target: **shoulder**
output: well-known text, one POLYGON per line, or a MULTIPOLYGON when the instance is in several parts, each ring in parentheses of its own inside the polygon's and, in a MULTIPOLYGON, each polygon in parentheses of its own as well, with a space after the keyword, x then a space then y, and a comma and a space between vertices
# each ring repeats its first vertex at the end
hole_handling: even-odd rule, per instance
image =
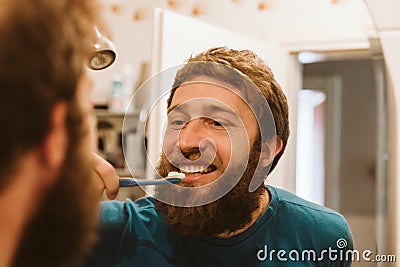
POLYGON ((350 229, 346 220, 343 215, 333 210, 303 199, 291 193, 281 189, 269 186, 268 189, 269 190, 275 203, 275 215, 284 220, 302 234, 302 235, 317 236, 319 240, 324 239, 330 243, 335 242, 340 239, 345 239, 352 247, 352 237, 350 229))
POLYGON ((300 213, 302 214, 311 216, 311 218, 317 217, 318 218, 327 220, 332 221, 344 222, 345 220, 343 216, 339 213, 333 210, 315 203, 308 201, 289 192, 282 189, 277 188, 269 186, 268 189, 273 197, 276 197, 277 201, 277 205, 279 209, 285 208, 283 209, 288 209, 292 212, 300 213))

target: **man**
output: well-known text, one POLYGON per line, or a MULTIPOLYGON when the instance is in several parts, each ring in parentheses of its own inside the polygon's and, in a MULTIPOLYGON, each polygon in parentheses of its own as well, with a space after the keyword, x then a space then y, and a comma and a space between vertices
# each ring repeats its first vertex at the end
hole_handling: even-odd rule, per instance
POLYGON ((0 92, 1 151, 0 156, 0 267, 13 266, 75 266, 85 254, 94 240, 97 217, 98 193, 92 179, 92 164, 91 143, 89 132, 90 94, 91 83, 86 76, 86 64, 94 38, 93 26, 97 23, 96 7, 92 1, 74 0, 45 0, 25 1, 1 0, 0 9, 0 92))
MULTIPOLYGON (((177 72, 168 101, 168 119, 163 146, 163 152, 157 168, 158 175, 165 177, 172 171, 185 172, 185 178, 180 184, 157 187, 155 196, 132 201, 103 203, 102 210, 100 240, 87 266, 348 266, 352 263, 346 252, 352 249, 352 237, 345 219, 336 212, 306 201, 283 190, 264 185, 265 178, 274 169, 285 149, 289 135, 288 110, 286 98, 271 71, 260 58, 250 51, 217 47, 193 57, 177 72)), ((116 190, 113 186, 107 190, 116 190)))

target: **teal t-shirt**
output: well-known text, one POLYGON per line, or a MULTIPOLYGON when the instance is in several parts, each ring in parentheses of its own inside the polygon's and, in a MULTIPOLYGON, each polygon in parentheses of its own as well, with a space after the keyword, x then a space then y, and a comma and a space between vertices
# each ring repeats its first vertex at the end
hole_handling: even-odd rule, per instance
POLYGON ((271 199, 269 206, 256 222, 246 231, 233 237, 225 239, 219 238, 193 239, 179 236, 169 230, 162 217, 158 214, 154 204, 154 199, 149 197, 139 199, 134 202, 129 199, 124 202, 110 201, 102 203, 100 238, 85 266, 197 266, 327 266, 351 266, 351 258, 346 251, 354 249, 351 233, 343 216, 329 209, 307 201, 281 189, 267 186, 271 199))

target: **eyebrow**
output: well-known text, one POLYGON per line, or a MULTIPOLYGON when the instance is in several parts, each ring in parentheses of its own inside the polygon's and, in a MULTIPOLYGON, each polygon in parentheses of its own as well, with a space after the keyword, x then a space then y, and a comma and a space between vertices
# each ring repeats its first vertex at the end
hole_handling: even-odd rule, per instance
MULTIPOLYGON (((201 107, 202 110, 208 113, 224 113, 228 115, 238 116, 238 114, 230 108, 227 106, 222 106, 214 104, 202 104, 201 107)), ((187 113, 184 109, 184 104, 176 104, 172 106, 170 106, 167 110, 167 114, 168 114, 174 110, 175 111, 187 113)))
POLYGON ((177 103, 179 104, 176 104, 172 106, 170 106, 167 110, 167 114, 168 114, 174 110, 177 111, 181 111, 183 109, 181 104, 177 103))
POLYGON ((232 110, 232 109, 227 106, 221 106, 213 104, 203 104, 202 107, 203 110, 208 112, 209 113, 226 113, 227 115, 231 115, 238 116, 238 114, 232 110))

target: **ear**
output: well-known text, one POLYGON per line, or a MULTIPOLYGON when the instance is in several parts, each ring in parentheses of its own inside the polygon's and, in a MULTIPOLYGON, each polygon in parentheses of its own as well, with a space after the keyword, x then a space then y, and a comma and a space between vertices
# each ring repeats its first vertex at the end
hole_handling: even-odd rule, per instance
POLYGON ((283 147, 283 143, 280 137, 278 136, 274 136, 267 140, 265 144, 261 153, 261 166, 264 168, 270 165, 277 154, 281 152, 283 147))
MULTIPOLYGON (((50 129, 46 137, 42 147, 41 153, 42 163, 44 168, 51 173, 56 173, 59 169, 65 157, 66 150, 68 143, 68 139, 66 126, 67 112, 67 104, 64 102, 58 102, 52 110, 50 118, 50 129)), ((50 177, 55 177, 58 175, 47 175, 50 177)))

